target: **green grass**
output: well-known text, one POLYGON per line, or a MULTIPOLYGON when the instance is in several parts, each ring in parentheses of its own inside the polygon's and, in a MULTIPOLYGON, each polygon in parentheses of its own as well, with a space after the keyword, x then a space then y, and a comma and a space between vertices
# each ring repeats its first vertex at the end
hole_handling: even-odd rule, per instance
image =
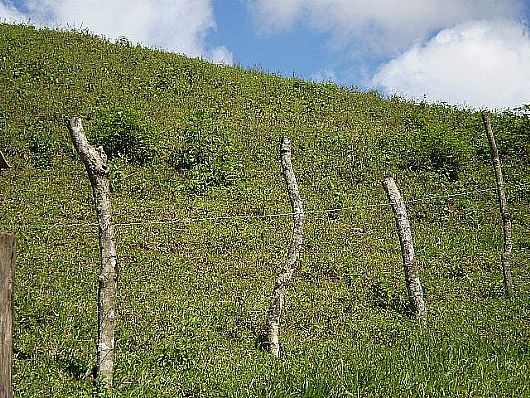
POLYGON ((117 246, 120 266, 114 397, 346 397, 429 396, 468 397, 529 396, 530 222, 530 131, 527 120, 509 113, 494 114, 494 127, 502 152, 514 224, 513 272, 517 295, 507 301, 503 296, 500 262, 503 234, 494 190, 449 199, 447 195, 495 187, 495 179, 488 157, 487 142, 478 112, 442 105, 417 104, 326 84, 317 84, 236 68, 222 67, 168 53, 109 43, 86 33, 61 32, 1 24, 0 35, 0 147, 14 167, 0 172, 0 228, 20 237, 16 275, 14 383, 17 397, 94 397, 94 387, 82 377, 95 363, 98 259, 97 226, 60 226, 96 222, 87 174, 69 142, 66 118, 81 115, 90 140, 101 139, 100 117, 122 109, 130 110, 148 134, 140 138, 153 152, 144 164, 117 157, 111 161, 114 212, 116 223, 181 219, 173 224, 117 226, 117 246), (279 136, 287 135, 293 140, 293 161, 308 218, 300 267, 288 293, 281 338, 284 357, 275 360, 256 347, 276 274, 284 261, 291 232, 290 217, 207 219, 227 215, 269 215, 291 211, 279 165, 279 136), (387 202, 380 181, 389 174, 395 177, 405 199, 438 196, 408 205, 428 308, 427 327, 418 326, 403 310, 406 299, 398 240, 389 206, 370 206, 387 202), (199 145, 190 148, 190 137, 200 137, 199 145), (188 155, 186 168, 178 160, 182 153, 188 155), (325 210, 344 207, 350 209, 329 213, 325 210))

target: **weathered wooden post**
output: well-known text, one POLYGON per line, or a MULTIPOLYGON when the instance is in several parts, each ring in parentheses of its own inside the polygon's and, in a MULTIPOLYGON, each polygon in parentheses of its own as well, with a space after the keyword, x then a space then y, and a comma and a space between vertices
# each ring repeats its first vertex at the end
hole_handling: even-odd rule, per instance
POLYGON ((98 301, 98 337, 96 374, 97 384, 108 391, 112 388, 115 342, 114 334, 115 330, 115 300, 117 285, 117 264, 114 231, 112 221, 110 194, 108 177, 109 169, 106 164, 107 158, 102 148, 95 148, 89 145, 83 130, 81 119, 75 117, 69 121, 68 125, 74 145, 84 163, 92 186, 99 226, 99 237, 101 260, 101 272, 99 278, 98 301))
POLYGON ((0 232, 0 340, 1 344, 0 349, 0 398, 13 398, 12 373, 13 341, 12 327, 13 323, 14 295, 14 279, 16 255, 17 237, 0 232))
POLYGON ((303 233, 304 215, 300 196, 295 175, 293 169, 291 159, 291 141, 286 137, 282 137, 280 149, 282 169, 292 207, 293 215, 293 234, 287 257, 282 270, 276 279, 268 312, 267 321, 267 342, 269 352, 276 357, 280 357, 279 332, 281 316, 287 290, 291 282, 293 274, 299 263, 299 256, 303 238, 303 233))
POLYGON ((499 206, 503 224, 504 244, 504 250, 501 259, 505 294, 510 297, 514 291, 513 283, 510 265, 512 254, 512 228, 511 215, 509 211, 505 189, 505 184, 502 171, 501 162, 497 146, 493 134, 490 116, 486 112, 482 112, 482 118, 491 150, 492 161, 496 176, 499 206))
POLYGON ((400 242, 406 283, 408 292, 410 305, 414 316, 423 323, 426 321, 426 308, 423 295, 423 290, 419 276, 419 268, 415 256, 411 229, 406 210, 405 204, 402 198, 393 178, 389 177, 383 181, 383 185, 391 204, 395 216, 397 229, 400 242))

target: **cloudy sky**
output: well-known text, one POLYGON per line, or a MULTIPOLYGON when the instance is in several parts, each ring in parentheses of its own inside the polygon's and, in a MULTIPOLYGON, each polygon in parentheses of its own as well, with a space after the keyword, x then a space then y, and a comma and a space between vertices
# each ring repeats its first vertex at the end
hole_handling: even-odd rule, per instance
POLYGON ((205 58, 215 62, 241 65, 288 76, 295 76, 310 80, 335 82, 341 85, 377 90, 387 95, 396 94, 419 100, 442 101, 452 104, 475 107, 504 108, 530 103, 530 0, 0 0, 0 21, 26 21, 39 26, 81 28, 112 39, 124 36, 134 43, 205 58))

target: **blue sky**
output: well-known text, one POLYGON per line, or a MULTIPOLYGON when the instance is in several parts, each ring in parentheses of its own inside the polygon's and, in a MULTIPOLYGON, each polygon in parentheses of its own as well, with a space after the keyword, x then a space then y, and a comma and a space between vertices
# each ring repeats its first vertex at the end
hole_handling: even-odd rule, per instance
POLYGON ((396 94, 414 99, 476 107, 505 108, 530 103, 530 0, 0 0, 0 20, 11 22, 28 21, 38 26, 83 28, 112 39, 123 36, 147 46, 202 57, 213 62, 234 64, 316 81, 330 81, 367 90, 374 89, 388 95, 396 94))
MULTIPOLYGON (((212 2, 217 20, 217 29, 210 34, 209 40, 218 45, 227 43, 233 55, 234 63, 247 67, 260 68, 271 73, 279 73, 285 76, 295 76, 307 79, 315 78, 325 70, 343 71, 352 66, 352 60, 343 53, 327 48, 326 42, 330 40, 329 34, 308 28, 299 23, 280 35, 260 31, 257 21, 249 9, 241 1, 233 0, 212 2)), ((351 79, 344 78, 340 83, 345 84, 352 84, 351 79)))

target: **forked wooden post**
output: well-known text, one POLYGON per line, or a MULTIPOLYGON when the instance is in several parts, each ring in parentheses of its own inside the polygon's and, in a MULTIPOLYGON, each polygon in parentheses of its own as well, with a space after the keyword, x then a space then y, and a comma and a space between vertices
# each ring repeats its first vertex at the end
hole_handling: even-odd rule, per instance
POLYGON ((502 171, 501 162, 497 146, 493 134, 490 116, 486 112, 482 112, 482 118, 491 150, 492 161, 496 176, 498 197, 500 211, 503 224, 504 244, 504 249, 501 260, 505 293, 509 297, 514 293, 514 289, 510 265, 512 254, 512 226, 511 215, 509 211, 505 189, 505 184, 502 171))
POLYGON ((109 169, 106 164, 107 158, 102 148, 95 148, 89 145, 83 130, 81 119, 75 117, 69 121, 68 125, 74 145, 84 163, 92 186, 99 226, 99 236, 101 260, 101 272, 99 278, 98 301, 98 338, 96 376, 98 385, 107 390, 112 389, 115 343, 114 333, 115 329, 115 300, 117 285, 117 264, 114 231, 112 221, 110 194, 108 177, 109 169))
POLYGON ((408 292, 410 305, 414 316, 423 323, 426 321, 426 308, 423 295, 423 290, 419 276, 419 268, 415 256, 411 229, 407 214, 406 208, 396 184, 393 178, 389 177, 383 181, 383 185, 391 204, 395 216, 397 229, 401 248, 406 284, 408 292))
POLYGON ((303 233, 304 215, 300 196, 295 175, 293 169, 291 159, 291 141, 286 137, 282 137, 280 150, 282 170, 285 180, 292 207, 293 215, 293 234, 287 257, 282 270, 276 279, 268 312, 267 321, 267 343, 269 352, 274 356, 280 357, 280 347, 279 340, 281 316, 287 290, 291 282, 293 274, 299 263, 299 256, 303 238, 303 233))
POLYGON ((12 331, 14 302, 14 278, 16 255, 17 237, 0 233, 0 344, 0 398, 13 398, 12 373, 13 339, 12 331))

